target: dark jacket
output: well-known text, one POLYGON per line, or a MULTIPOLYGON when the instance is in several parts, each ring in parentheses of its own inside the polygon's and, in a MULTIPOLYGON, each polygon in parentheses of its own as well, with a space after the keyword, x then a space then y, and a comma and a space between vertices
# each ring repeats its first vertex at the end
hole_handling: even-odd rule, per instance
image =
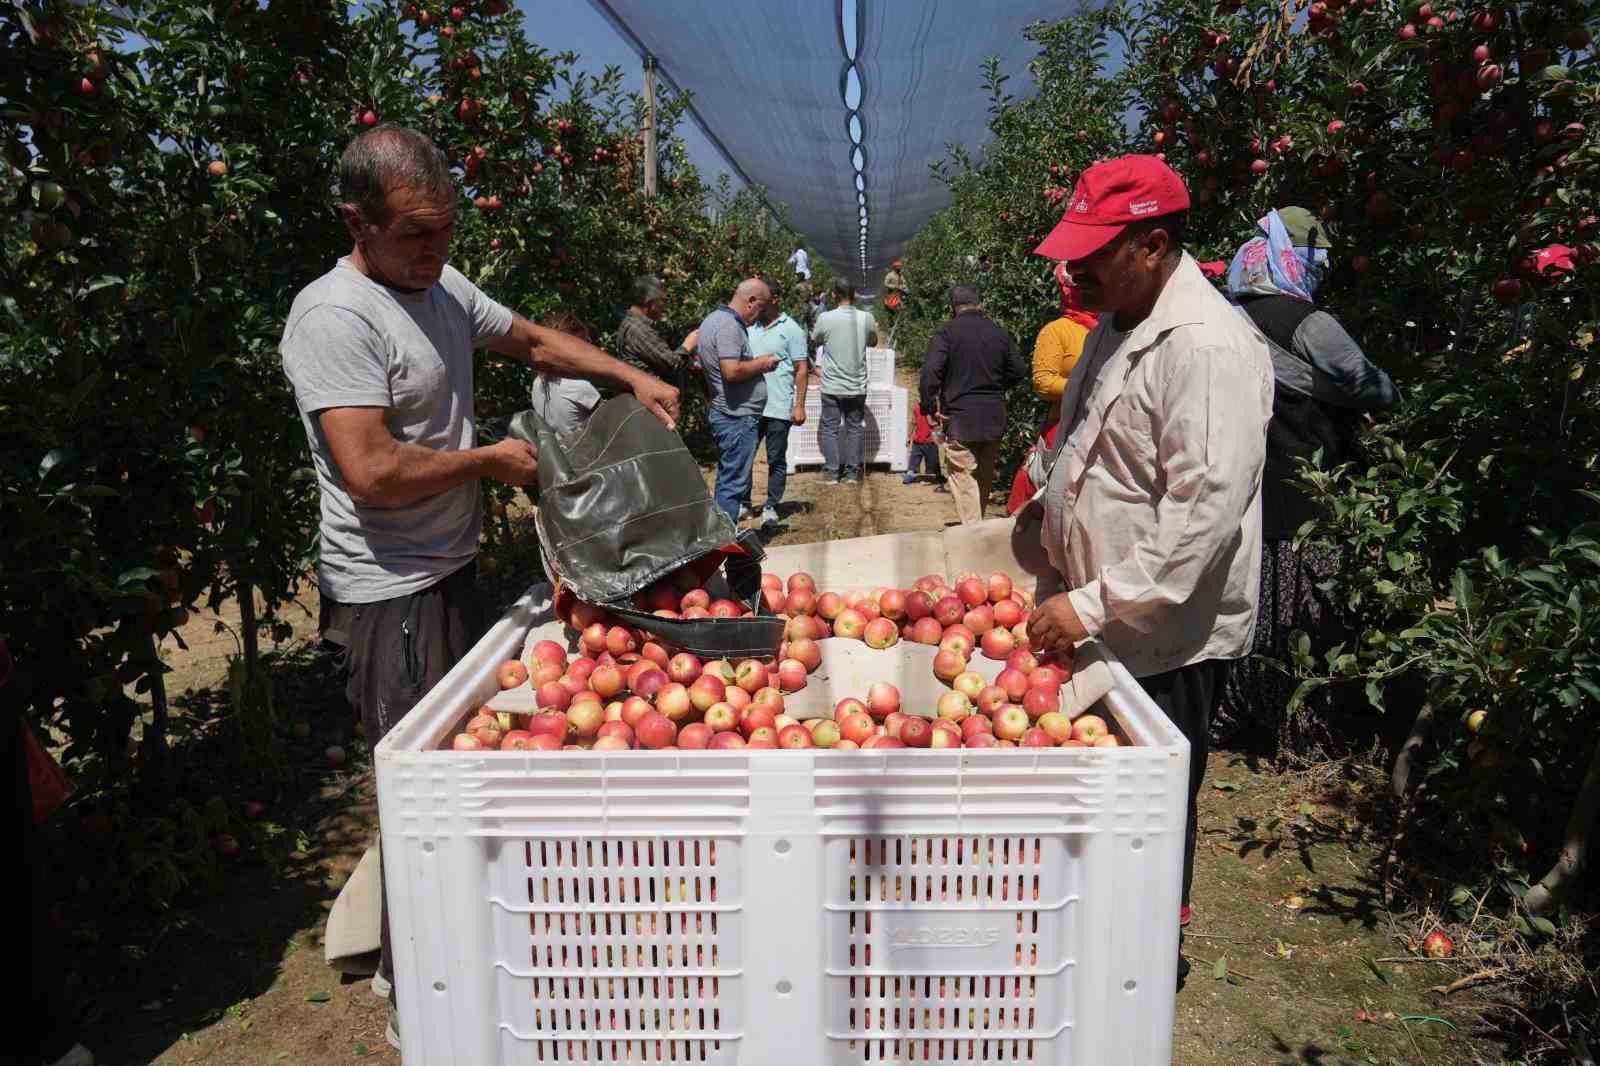
POLYGON ((1241 296, 1239 304, 1268 339, 1273 359, 1275 382, 1273 414, 1269 427, 1262 491, 1263 540, 1291 540, 1304 522, 1320 516, 1319 509, 1296 484, 1298 460, 1322 450, 1321 466, 1326 469, 1351 460, 1362 414, 1392 407, 1399 395, 1387 373, 1367 360, 1363 352, 1333 316, 1316 309, 1311 303, 1283 295, 1241 296))
POLYGON ((979 310, 958 314, 938 328, 931 339, 921 377, 920 400, 923 412, 943 414, 948 420, 945 430, 948 437, 959 441, 990 441, 1002 438, 1006 423, 1005 392, 1031 375, 1014 340, 979 310))

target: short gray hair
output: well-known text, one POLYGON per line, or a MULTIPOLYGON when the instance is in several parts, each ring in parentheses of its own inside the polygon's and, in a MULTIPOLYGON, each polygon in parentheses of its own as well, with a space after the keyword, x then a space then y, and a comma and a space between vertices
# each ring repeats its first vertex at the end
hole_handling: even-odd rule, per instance
POLYGON ((977 286, 969 284, 959 284, 952 287, 949 294, 949 298, 952 308, 976 307, 981 305, 981 292, 977 286))
POLYGON ((666 292, 666 287, 660 279, 650 275, 641 275, 633 279, 631 289, 631 301, 633 306, 643 307, 655 301, 664 299, 666 292))
POLYGON ((386 219, 386 196, 394 189, 412 187, 431 192, 454 195, 454 184, 445 156, 427 137, 401 125, 384 124, 362 133, 350 142, 341 157, 339 181, 340 194, 344 202, 354 205, 368 219, 381 222, 386 219))

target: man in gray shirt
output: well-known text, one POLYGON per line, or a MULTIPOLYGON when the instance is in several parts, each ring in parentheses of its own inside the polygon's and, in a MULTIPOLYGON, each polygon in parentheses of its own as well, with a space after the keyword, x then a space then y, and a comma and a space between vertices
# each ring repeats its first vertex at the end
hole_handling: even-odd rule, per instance
POLYGON ((822 364, 819 446, 824 456, 824 484, 858 484, 862 477, 867 370, 864 351, 878 343, 878 328, 873 315, 854 307, 855 289, 842 275, 833 284, 836 307, 819 315, 811 331, 811 340, 820 342, 827 355, 822 364))
POLYGON ((741 501, 750 490, 753 466, 758 443, 760 419, 766 404, 765 374, 779 365, 776 355, 753 356, 748 339, 748 327, 756 321, 771 296, 768 285, 754 277, 741 283, 728 303, 720 305, 703 320, 697 332, 699 361, 711 398, 709 420, 720 450, 714 497, 717 504, 737 524, 741 501))
MULTIPOLYGON (((381 125, 352 140, 341 161, 341 212, 354 241, 353 251, 297 295, 279 347, 309 439, 321 494, 320 582, 323 637, 343 650, 347 694, 374 746, 479 637, 480 613, 474 590, 474 563, 481 525, 480 478, 525 486, 537 477, 537 454, 528 443, 511 438, 486 447, 475 446, 472 349, 480 346, 548 373, 589 379, 631 392, 670 427, 677 421, 678 391, 575 338, 534 325, 495 302, 447 264, 458 196, 444 157, 429 140, 408 129, 381 125)), ((384 920, 378 987, 393 988, 389 930, 384 920)))

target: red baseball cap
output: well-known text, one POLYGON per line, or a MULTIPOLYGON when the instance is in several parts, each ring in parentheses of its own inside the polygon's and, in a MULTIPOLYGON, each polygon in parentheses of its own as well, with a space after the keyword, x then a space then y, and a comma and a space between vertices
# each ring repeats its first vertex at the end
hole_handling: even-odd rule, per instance
POLYGON ((1069 206, 1061 221, 1033 252, 1056 260, 1082 260, 1104 246, 1130 223, 1190 208, 1190 199, 1183 181, 1166 163, 1151 155, 1129 155, 1092 165, 1079 177, 1069 206))

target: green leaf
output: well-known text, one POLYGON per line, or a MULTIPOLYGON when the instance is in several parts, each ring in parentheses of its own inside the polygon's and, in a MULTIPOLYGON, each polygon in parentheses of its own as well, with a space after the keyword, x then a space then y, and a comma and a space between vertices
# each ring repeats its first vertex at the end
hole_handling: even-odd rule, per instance
POLYGON ((1213 976, 1215 980, 1222 980, 1226 978, 1228 969, 1226 957, 1221 957, 1213 964, 1213 976))
POLYGON ((57 467, 71 460, 73 454, 67 449, 56 448, 49 451, 42 459, 38 468, 38 476, 41 480, 45 478, 57 467))
POLYGON ((1459 886, 1449 895, 1449 902, 1453 905, 1461 905, 1471 901, 1475 898, 1471 890, 1463 886, 1459 886))
POLYGON ((1529 923, 1534 930, 1546 937, 1554 937, 1557 933, 1557 928, 1553 922, 1549 919, 1541 916, 1536 916, 1530 919, 1529 923))
POLYGON ((1229 973, 1226 978, 1228 984, 1241 987, 1245 984, 1243 977, 1237 974, 1229 973))
POLYGON ((1362 956, 1361 960, 1374 975, 1384 984, 1390 984, 1390 979, 1371 957, 1362 956))
POLYGON ((1378 680, 1369 680, 1365 687, 1365 693, 1370 704, 1376 709, 1381 711, 1385 709, 1384 705, 1383 690, 1378 680))
POLYGON ((1315 812, 1315 807, 1311 803, 1302 801, 1298 806, 1299 813, 1304 816, 1314 816, 1315 812))
POLYGON ((159 571, 149 567, 137 567, 126 571, 119 575, 117 579, 117 586, 124 587, 159 576, 159 571))
POLYGON ((328 1002, 332 999, 330 993, 323 991, 309 994, 305 997, 305 1002, 312 1003, 323 1003, 328 1002))

